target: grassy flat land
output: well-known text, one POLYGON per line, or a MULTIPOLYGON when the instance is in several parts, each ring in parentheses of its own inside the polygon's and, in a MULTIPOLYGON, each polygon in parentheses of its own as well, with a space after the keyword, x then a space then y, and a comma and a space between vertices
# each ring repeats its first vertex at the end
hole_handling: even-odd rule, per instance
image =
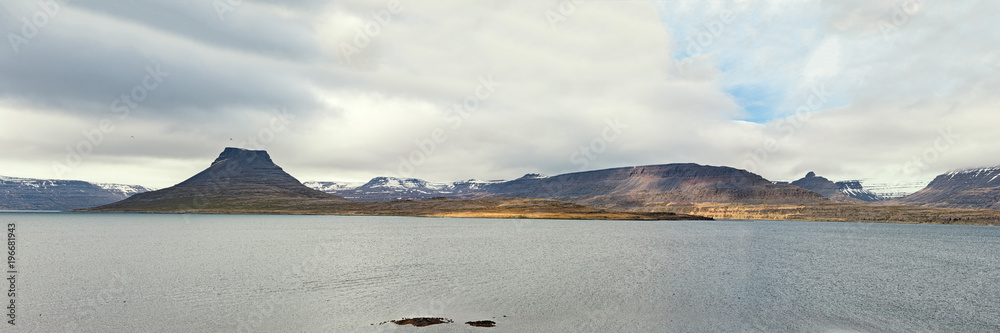
POLYGON ((611 220, 691 220, 724 219, 870 222, 984 225, 1000 225, 1000 210, 955 209, 890 205, 833 203, 806 205, 782 204, 702 203, 676 203, 662 202, 646 203, 639 207, 618 206, 601 209, 558 200, 529 198, 436 199, 363 202, 345 200, 341 198, 316 198, 258 195, 242 196, 210 196, 165 198, 125 201, 78 211, 97 212, 260 214, 348 215, 365 216, 400 216, 435 217, 611 220))
POLYGON ((667 211, 711 217, 717 219, 789 220, 818 221, 886 222, 893 223, 923 223, 977 225, 1000 225, 1000 210, 957 209, 885 205, 835 203, 816 205, 761 205, 726 203, 650 203, 639 209, 643 211, 667 211))
POLYGON ((449 199, 442 198, 416 201, 410 200, 371 202, 357 202, 340 199, 288 198, 206 197, 181 197, 143 201, 120 202, 98 207, 76 211, 91 212, 181 213, 252 214, 354 215, 361 216, 405 216, 428 217, 565 219, 606 220, 709 220, 705 217, 663 212, 625 212, 604 210, 556 200, 527 198, 449 199))

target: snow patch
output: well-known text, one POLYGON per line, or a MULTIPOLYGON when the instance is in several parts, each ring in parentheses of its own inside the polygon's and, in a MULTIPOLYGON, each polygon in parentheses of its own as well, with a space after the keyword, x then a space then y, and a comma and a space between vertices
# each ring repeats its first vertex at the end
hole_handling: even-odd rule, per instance
POLYGON ((323 192, 332 192, 337 191, 354 190, 368 182, 333 182, 325 181, 321 182, 317 181, 311 181, 302 183, 306 186, 323 192))
POLYGON ((15 177, 0 176, 0 181, 15 182, 33 181, 38 179, 23 178, 15 177))
POLYGON ((871 192, 886 199, 893 199, 907 196, 923 189, 930 183, 930 180, 924 181, 877 182, 862 180, 861 182, 863 187, 870 192, 871 192))
POLYGON ((117 184, 109 183, 92 183, 92 184, 105 190, 114 191, 120 192, 126 196, 130 196, 139 193, 147 192, 153 190, 142 186, 134 185, 117 184))
POLYGON ((975 174, 974 177, 978 177, 983 173, 991 173, 1000 171, 1000 166, 994 166, 996 167, 979 168, 975 168, 956 170, 951 171, 945 174, 953 177, 957 175, 975 174))

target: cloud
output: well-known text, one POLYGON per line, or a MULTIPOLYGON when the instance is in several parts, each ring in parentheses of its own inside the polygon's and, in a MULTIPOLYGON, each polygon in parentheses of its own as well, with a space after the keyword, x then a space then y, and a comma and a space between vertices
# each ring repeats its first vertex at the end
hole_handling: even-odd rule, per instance
MULTIPOLYGON (((124 4, 96 1, 66 2, 26 44, 0 49, 0 113, 4 118, 0 143, 12 152, 0 165, 0 174, 44 178, 71 178, 166 187, 205 167, 225 145, 267 149, 284 168, 302 180, 364 180, 373 176, 399 174, 442 181, 472 178, 513 178, 529 172, 557 173, 616 166, 684 162, 747 167, 772 179, 793 179, 811 170, 833 179, 866 178, 893 179, 923 178, 950 168, 998 164, 993 131, 1000 53, 993 48, 1000 37, 989 28, 999 5, 983 1, 955 4, 921 1, 919 6, 888 1, 589 1, 571 6, 562 1, 519 2, 405 1, 246 1, 220 12, 211 2, 140 1, 124 4), (72 172, 57 176, 52 170, 104 118, 115 126, 72 172), (122 119, 113 101, 132 95, 156 66, 169 75, 122 119), (940 152, 934 147, 940 131, 950 129, 962 137, 940 152), (496 82, 485 95, 483 81, 496 82), (274 123, 283 111, 289 123, 274 123), (913 169, 914 156, 924 163, 913 169)), ((42 9, 34 1, 4 1, 2 33, 21 35, 20 17, 31 17, 42 9)))

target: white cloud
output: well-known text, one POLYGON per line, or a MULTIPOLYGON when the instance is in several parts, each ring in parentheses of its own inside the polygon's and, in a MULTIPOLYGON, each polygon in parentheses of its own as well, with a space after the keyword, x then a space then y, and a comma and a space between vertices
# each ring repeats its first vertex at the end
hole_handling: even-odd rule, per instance
MULTIPOLYGON (((370 1, 271 3, 246 1, 220 21, 211 6, 181 2, 139 2, 122 7, 93 1, 69 6, 20 52, 0 51, 0 111, 8 120, 0 144, 15 147, 0 164, 0 175, 51 178, 50 163, 65 153, 65 146, 81 139, 78 133, 108 114, 110 101, 142 81, 145 65, 160 64, 172 75, 69 178, 168 187, 207 165, 223 147, 266 128, 275 110, 286 109, 296 117, 266 146, 278 163, 301 180, 359 180, 399 172, 400 157, 408 157, 438 128, 447 136, 411 175, 441 181, 469 178, 512 178, 528 172, 557 173, 579 170, 572 157, 601 137, 610 118, 628 126, 585 165, 587 169, 642 164, 689 162, 742 167, 750 154, 773 138, 778 146, 757 169, 765 178, 794 179, 812 170, 832 179, 925 177, 951 168, 998 164, 995 132, 998 80, 1000 35, 990 28, 1000 7, 984 0, 959 4, 922 1, 923 7, 910 10, 905 23, 888 30, 878 22, 893 22, 898 1, 597 1, 581 3, 557 25, 545 16, 561 2, 484 2, 438 1, 400 2, 402 9, 346 64, 342 51, 387 3, 370 1), (483 76, 502 83, 459 127, 447 120, 452 106, 475 94, 483 76), (963 137, 916 173, 903 173, 904 164, 934 146, 939 128, 950 128, 963 137), (830 92, 799 128, 783 118, 809 102, 818 86, 830 92), (756 98, 754 112, 742 110, 743 97, 756 98), (738 120, 760 112, 762 125, 738 120), (716 26, 725 10, 733 13, 731 22, 716 26), (735 89, 750 87, 739 96, 730 96, 735 89)), ((30 0, 13 3, 30 9, 30 0)))

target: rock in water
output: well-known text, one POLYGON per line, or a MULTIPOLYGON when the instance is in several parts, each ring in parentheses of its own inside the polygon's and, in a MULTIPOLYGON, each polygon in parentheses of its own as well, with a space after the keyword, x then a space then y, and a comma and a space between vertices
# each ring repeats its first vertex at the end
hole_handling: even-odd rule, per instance
POLYGON ((453 323, 453 320, 445 318, 420 317, 418 318, 405 318, 397 320, 390 321, 398 325, 410 325, 418 327, 422 327, 427 326, 438 324, 453 323))
POLYGON ((496 323, 494 321, 488 320, 483 320, 481 321, 474 321, 466 322, 468 325, 476 327, 495 327, 496 323))

